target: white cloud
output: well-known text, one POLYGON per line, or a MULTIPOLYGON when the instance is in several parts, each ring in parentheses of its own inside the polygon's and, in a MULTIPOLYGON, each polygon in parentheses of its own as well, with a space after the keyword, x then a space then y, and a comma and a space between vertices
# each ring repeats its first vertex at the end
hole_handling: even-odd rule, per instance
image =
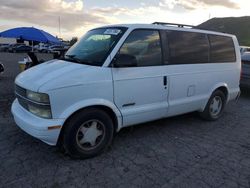
POLYGON ((171 9, 172 9, 176 6, 178 1, 176 0, 162 0, 159 2, 159 6, 161 7, 165 7, 171 9))
POLYGON ((75 11, 82 11, 83 9, 83 1, 81 0, 72 1, 70 2, 62 0, 49 0, 50 4, 50 8, 51 6, 53 11, 53 9, 61 10, 59 9, 64 9, 64 11, 70 10, 74 12, 75 11))
POLYGON ((228 8, 237 9, 239 8, 239 4, 233 1, 229 0, 160 0, 159 5, 161 7, 166 7, 170 9, 172 9, 177 6, 180 6, 186 9, 193 10, 198 8, 202 8, 212 6, 219 6, 228 8))

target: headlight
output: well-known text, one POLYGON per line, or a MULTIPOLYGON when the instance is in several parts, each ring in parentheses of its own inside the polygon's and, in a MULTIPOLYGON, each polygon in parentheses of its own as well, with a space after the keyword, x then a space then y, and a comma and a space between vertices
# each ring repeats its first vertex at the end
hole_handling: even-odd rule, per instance
POLYGON ((34 92, 29 90, 26 91, 27 98, 33 101, 43 103, 47 103, 51 102, 49 100, 49 96, 47 94, 34 92))
POLYGON ((17 85, 16 84, 15 90, 16 96, 20 105, 25 109, 31 113, 39 117, 48 119, 52 119, 52 114, 50 102, 48 94, 35 92, 25 89, 17 85))
POLYGON ((51 110, 50 105, 49 95, 44 93, 39 93, 28 90, 26 90, 26 96, 29 100, 34 101, 32 105, 32 102, 28 104, 28 111, 35 115, 39 116, 40 117, 49 119, 52 118, 51 110), (38 104, 35 103, 37 102, 38 104))
POLYGON ((51 112, 50 108, 42 107, 29 104, 28 105, 28 109, 30 113, 31 111, 31 113, 40 117, 49 119, 52 118, 51 112))

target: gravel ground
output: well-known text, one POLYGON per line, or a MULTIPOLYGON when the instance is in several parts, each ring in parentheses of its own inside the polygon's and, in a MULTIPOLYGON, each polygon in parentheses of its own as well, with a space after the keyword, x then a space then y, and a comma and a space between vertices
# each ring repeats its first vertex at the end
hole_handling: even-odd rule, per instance
MULTIPOLYGON (((0 53, 0 61, 5 65, 6 71, 0 78, 0 176, 0 187, 78 187, 162 187, 166 188, 171 187, 223 187, 227 188, 240 187, 250 188, 250 91, 244 91, 238 102, 231 102, 227 107, 224 116, 216 122, 207 122, 202 120, 194 113, 144 124, 122 130, 116 136, 110 149, 101 155, 92 159, 84 160, 73 160, 59 152, 56 147, 51 147, 28 135, 19 129, 15 124, 10 112, 10 105, 14 98, 13 91, 13 81, 18 72, 17 61, 23 58, 26 54, 16 54, 0 53)), ((42 58, 48 59, 52 57, 43 53, 42 58)))

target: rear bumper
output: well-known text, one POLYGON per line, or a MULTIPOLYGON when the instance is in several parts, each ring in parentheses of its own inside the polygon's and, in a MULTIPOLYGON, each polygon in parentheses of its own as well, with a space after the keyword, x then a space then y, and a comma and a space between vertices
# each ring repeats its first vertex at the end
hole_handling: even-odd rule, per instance
POLYGON ((62 125, 64 121, 63 119, 46 119, 40 118, 30 113, 26 110, 19 104, 17 100, 15 100, 12 105, 11 110, 14 117, 14 119, 17 125, 24 131, 30 135, 41 140, 42 141, 50 145, 56 145, 60 132, 61 129, 53 129, 49 130, 48 127, 55 126, 62 126, 62 125))

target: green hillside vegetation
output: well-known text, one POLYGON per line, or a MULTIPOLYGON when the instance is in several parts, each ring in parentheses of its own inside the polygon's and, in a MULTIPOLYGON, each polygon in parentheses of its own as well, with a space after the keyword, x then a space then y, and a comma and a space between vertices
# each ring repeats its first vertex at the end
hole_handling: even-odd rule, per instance
POLYGON ((246 46, 250 46, 250 16, 245 16, 247 17, 236 17, 218 18, 214 18, 207 21, 198 26, 198 28, 206 29, 209 30, 216 31, 233 34, 236 35, 239 41, 240 45, 246 46))

